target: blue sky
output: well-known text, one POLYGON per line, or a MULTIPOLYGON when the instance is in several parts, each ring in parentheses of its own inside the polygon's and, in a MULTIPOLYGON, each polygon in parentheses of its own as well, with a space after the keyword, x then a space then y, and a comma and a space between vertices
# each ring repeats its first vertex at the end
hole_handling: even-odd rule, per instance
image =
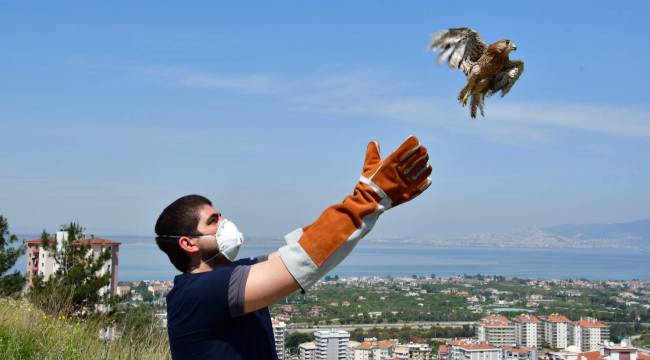
POLYGON ((648 58, 647 2, 499 2, 497 6, 437 1, 361 1, 224 3, 188 2, 0 2, 0 68, 0 213, 8 217, 13 233, 35 233, 77 219, 93 234, 150 234, 160 210, 180 195, 198 192, 211 198, 247 235, 278 236, 312 221, 325 207, 344 198, 357 181, 367 140, 379 139, 385 155, 411 133, 418 135, 429 150, 434 171, 432 188, 414 202, 385 214, 372 236, 444 236, 578 222, 616 222, 650 217, 650 115, 647 66, 648 58), (457 25, 476 28, 489 43, 507 36, 519 45, 513 56, 526 61, 526 71, 507 98, 488 98, 485 118, 471 120, 455 99, 465 80, 461 73, 436 64, 434 55, 425 51, 431 33, 457 25))

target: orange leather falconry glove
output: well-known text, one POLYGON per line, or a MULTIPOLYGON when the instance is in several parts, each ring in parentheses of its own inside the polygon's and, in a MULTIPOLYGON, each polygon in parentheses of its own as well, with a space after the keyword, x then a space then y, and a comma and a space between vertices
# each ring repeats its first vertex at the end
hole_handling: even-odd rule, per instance
POLYGON ((346 197, 341 203, 328 207, 314 223, 285 235, 286 245, 278 250, 281 258, 288 270, 300 285, 303 291, 311 286, 338 264, 350 253, 359 240, 371 230, 381 213, 390 208, 401 204, 414 198, 428 188, 431 183, 429 176, 432 170, 426 148, 420 144, 416 137, 411 136, 394 152, 385 159, 381 159, 377 142, 372 141, 368 144, 361 178, 354 188, 353 194, 346 197))

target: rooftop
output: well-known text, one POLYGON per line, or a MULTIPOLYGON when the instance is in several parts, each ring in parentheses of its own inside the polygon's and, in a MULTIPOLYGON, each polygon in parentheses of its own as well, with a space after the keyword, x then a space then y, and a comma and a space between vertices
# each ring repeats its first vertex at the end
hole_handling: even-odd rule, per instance
POLYGON ((384 340, 382 341, 365 341, 359 344, 355 349, 361 350, 377 348, 382 348, 387 349, 396 346, 396 342, 389 340, 384 340))
POLYGON ((454 340, 449 343, 450 346, 461 348, 465 350, 499 350, 499 348, 492 345, 486 342, 482 342, 475 339, 457 339, 459 340, 454 340))
MULTIPOLYGON (((97 237, 93 237, 80 240, 76 240, 75 243, 81 243, 85 245, 121 245, 121 243, 116 241, 97 237)), ((41 238, 37 239, 25 240, 24 243, 28 245, 40 245, 42 242, 41 238)), ((51 241, 55 242, 54 237, 50 237, 51 241)))
POLYGON ((566 316, 558 314, 552 314, 548 316, 544 319, 550 322, 567 323, 572 321, 566 317, 566 316))
POLYGON ((522 323, 537 323, 540 321, 539 320, 536 316, 528 314, 521 314, 513 320, 522 323))
POLYGON ((602 322, 599 321, 594 319, 582 319, 575 322, 575 324, 583 327, 595 327, 604 328, 608 326, 602 322))
POLYGON ((510 320, 506 317, 502 315, 492 314, 488 316, 481 320, 481 324, 487 327, 498 327, 509 326, 512 324, 510 320))
POLYGON ((305 342, 307 343, 302 343, 298 346, 302 348, 303 348, 307 350, 315 350, 316 348, 316 346, 314 342, 305 342))

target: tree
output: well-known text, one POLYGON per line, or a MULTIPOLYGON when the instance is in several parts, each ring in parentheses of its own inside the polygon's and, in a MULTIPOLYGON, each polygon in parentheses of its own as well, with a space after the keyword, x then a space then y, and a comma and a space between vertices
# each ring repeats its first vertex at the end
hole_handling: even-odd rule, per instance
POLYGON ((10 295, 18 292, 24 287, 24 276, 22 276, 18 270, 14 270, 12 273, 6 274, 15 264, 18 258, 24 253, 25 249, 23 245, 17 246, 13 246, 13 244, 19 241, 16 235, 9 233, 9 226, 5 217, 0 214, 0 295, 10 295))
POLYGON ((298 346, 302 343, 313 341, 314 339, 313 335, 305 333, 295 332, 287 335, 286 340, 286 347, 292 354, 296 354, 298 351, 298 346))
POLYGON ((111 251, 103 251, 98 254, 94 254, 88 241, 83 234, 84 229, 78 222, 71 222, 60 229, 68 234, 59 243, 44 230, 41 236, 41 240, 44 248, 51 253, 57 265, 55 273, 47 279, 37 277, 34 282, 30 294, 33 301, 45 311, 56 314, 75 315, 83 315, 92 313, 99 304, 108 305, 113 299, 109 298, 110 293, 100 291, 109 284, 111 273, 107 271, 102 271, 107 261, 111 259, 111 251))

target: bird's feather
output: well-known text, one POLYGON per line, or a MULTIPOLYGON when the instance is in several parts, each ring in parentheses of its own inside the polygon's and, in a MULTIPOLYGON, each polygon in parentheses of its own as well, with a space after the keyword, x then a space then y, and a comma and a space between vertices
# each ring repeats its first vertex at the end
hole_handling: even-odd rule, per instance
POLYGON ((438 60, 439 64, 447 60, 449 67, 459 69, 468 75, 473 65, 481 56, 487 47, 487 45, 476 31, 469 28, 449 28, 451 29, 441 31, 433 35, 428 49, 439 52, 438 60))
POLYGON ((487 93, 487 96, 491 96, 500 91, 501 93, 501 97, 505 96, 511 89, 520 77, 524 70, 524 65, 523 61, 519 60, 511 60, 508 64, 504 66, 500 72, 496 74, 493 80, 490 85, 490 88, 487 93))

